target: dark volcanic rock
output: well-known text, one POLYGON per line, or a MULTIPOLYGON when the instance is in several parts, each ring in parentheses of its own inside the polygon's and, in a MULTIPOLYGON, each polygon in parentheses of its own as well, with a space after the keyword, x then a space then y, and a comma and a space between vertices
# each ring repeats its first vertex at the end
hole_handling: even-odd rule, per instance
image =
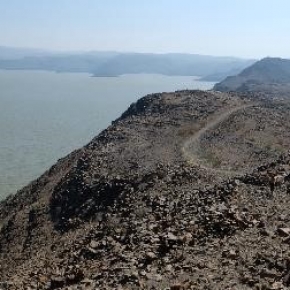
MULTIPOLYGON (((264 165, 242 173, 227 169, 210 167, 196 156, 193 147, 212 131, 216 132, 222 125, 227 128, 232 121, 228 112, 233 112, 234 117, 247 116, 243 111, 253 104, 249 99, 233 94, 196 91, 182 91, 182 92, 157 94, 144 97, 130 107, 121 117, 83 148, 72 153, 61 160, 43 175, 15 195, 8 198, 0 203, 0 281, 5 289, 251 289, 281 289, 289 285, 290 258, 289 253, 290 204, 289 187, 290 160, 288 155, 282 155, 274 160, 263 159, 264 165), (273 182, 278 175, 283 182, 273 182)), ((280 112, 275 106, 272 112, 280 112)))

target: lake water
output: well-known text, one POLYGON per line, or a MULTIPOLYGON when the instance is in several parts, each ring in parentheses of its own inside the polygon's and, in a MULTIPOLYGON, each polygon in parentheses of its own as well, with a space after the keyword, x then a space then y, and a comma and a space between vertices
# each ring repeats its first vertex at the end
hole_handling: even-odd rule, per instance
POLYGON ((87 74, 45 72, 41 71, 0 71, 0 199, 16 191, 40 175, 60 158, 72 151, 86 144, 103 129, 105 128, 125 110, 133 102, 148 93, 180 90, 185 89, 211 89, 215 83, 199 82, 195 77, 188 77, 153 75, 126 75, 115 78, 94 78, 87 74))

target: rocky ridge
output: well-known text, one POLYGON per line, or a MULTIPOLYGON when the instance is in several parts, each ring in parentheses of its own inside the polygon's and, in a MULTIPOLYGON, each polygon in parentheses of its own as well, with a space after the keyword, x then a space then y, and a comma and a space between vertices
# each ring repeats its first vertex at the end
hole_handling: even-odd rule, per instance
POLYGON ((214 86, 214 90, 221 91, 255 92, 265 92, 272 97, 280 96, 288 97, 290 89, 290 60, 288 59, 274 58, 268 57, 256 62, 239 73, 239 74, 227 77, 222 81, 218 83, 214 86))
MULTIPOLYGON (((286 289, 290 284, 290 216, 288 211, 290 203, 290 156, 277 151, 274 155, 259 156, 260 167, 254 164, 244 172, 241 167, 228 176, 229 167, 203 166, 185 158, 182 149, 185 142, 222 114, 241 106, 249 105, 272 110, 273 114, 281 112, 281 103, 258 102, 250 96, 213 92, 183 91, 174 93, 155 94, 144 97, 130 107, 121 117, 83 148, 70 154, 25 188, 0 203, 0 289, 75 289, 286 289)), ((200 143, 219 128, 228 128, 233 122, 232 117, 247 116, 244 111, 237 111, 201 134, 200 143)), ((263 129, 266 136, 273 133, 267 126, 263 129)), ((288 150, 285 143, 284 151, 288 150)))

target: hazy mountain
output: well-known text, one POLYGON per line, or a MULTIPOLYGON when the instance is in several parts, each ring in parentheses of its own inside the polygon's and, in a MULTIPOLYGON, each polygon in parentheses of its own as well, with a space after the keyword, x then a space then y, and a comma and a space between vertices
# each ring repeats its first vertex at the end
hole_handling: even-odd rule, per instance
POLYGON ((273 91, 289 89, 290 83, 290 60, 286 59, 276 58, 271 58, 267 57, 255 63, 249 67, 245 69, 237 75, 228 77, 221 82, 215 85, 214 89, 221 91, 248 91, 271 90, 273 91))
POLYGON ((42 56, 54 54, 51 52, 39 49, 21 48, 8 47, 4 46, 0 46, 0 58, 1 60, 6 59, 20 59, 29 56, 42 56))
POLYGON ((239 72, 253 61, 234 58, 224 57, 218 57, 189 54, 151 54, 131 53, 129 54, 120 54, 109 60, 95 71, 95 75, 117 75, 129 73, 157 73, 167 75, 190 75, 203 76, 212 75, 226 74, 234 69, 239 68, 239 72))
POLYGON ((117 76, 123 74, 150 73, 155 73, 167 75, 188 75, 204 77, 204 80, 218 81, 228 75, 239 72, 246 67, 254 62, 250 60, 228 57, 219 57, 190 54, 181 54, 177 53, 163 54, 129 53, 107 52, 86 52, 64 53, 56 53, 33 50, 12 49, 2 47, 0 50, 0 69, 48 70, 50 71, 73 72, 87 72, 97 76, 117 76))
POLYGON ((36 50, 23 50, 13 49, 9 52, 8 48, 1 50, 0 48, 0 69, 19 70, 44 70, 62 72, 87 72, 92 73, 95 69, 101 65, 109 59, 115 56, 118 53, 112 52, 93 52, 95 51, 85 53, 81 52, 68 53, 54 52, 43 52, 36 50), (3 51, 3 57, 1 52, 3 51))
POLYGON ((80 55, 55 55, 39 57, 34 57, 30 56, 19 59, 11 60, 0 60, 0 69, 25 70, 44 70, 60 72, 84 72, 93 73, 97 67, 98 67, 108 60, 111 57, 107 54, 103 55, 93 54, 84 54, 80 55))

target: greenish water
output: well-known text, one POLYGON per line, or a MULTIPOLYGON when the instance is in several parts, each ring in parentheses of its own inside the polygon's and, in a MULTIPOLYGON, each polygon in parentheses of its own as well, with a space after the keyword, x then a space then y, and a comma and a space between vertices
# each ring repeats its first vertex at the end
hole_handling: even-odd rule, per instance
POLYGON ((214 83, 200 82, 193 77, 186 77, 154 75, 126 75, 115 78, 94 78, 86 74, 57 73, 38 71, 0 71, 0 199, 16 191, 40 175, 60 158, 64 156, 73 150, 86 144, 103 129, 105 128, 115 119, 133 102, 144 95, 155 92, 172 91, 184 89, 211 89, 214 83))

